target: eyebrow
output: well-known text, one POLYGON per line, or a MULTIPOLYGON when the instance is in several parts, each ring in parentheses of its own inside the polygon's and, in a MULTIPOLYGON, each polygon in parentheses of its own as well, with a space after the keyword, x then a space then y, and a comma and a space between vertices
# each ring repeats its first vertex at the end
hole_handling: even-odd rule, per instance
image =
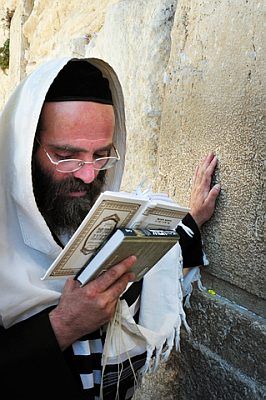
MULTIPOLYGON (((78 147, 71 145, 67 144, 61 145, 51 144, 47 144, 48 147, 55 151, 69 151, 75 153, 83 152, 87 154, 88 150, 82 147, 78 147)), ((94 150, 94 152, 101 151, 110 151, 113 145, 112 143, 108 145, 94 150)))

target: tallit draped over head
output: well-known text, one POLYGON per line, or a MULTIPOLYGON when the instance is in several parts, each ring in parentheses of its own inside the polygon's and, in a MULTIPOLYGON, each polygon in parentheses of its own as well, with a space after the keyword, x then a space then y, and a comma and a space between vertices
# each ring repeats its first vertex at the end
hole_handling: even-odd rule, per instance
POLYGON ((36 129, 44 101, 93 101, 108 104, 113 104, 115 113, 115 124, 114 143, 121 156, 121 161, 107 171, 105 189, 112 190, 119 190, 124 164, 126 134, 122 91, 116 75, 112 68, 106 63, 98 59, 77 59, 63 58, 50 61, 39 67, 22 81, 10 98, 1 115, 0 122, 0 157, 1 161, 0 176, 0 222, 1 226, 0 247, 1 264, 0 269, 0 324, 7 328, 15 323, 35 314, 41 310, 57 303, 65 281, 61 278, 57 280, 41 280, 41 278, 62 249, 55 241, 44 219, 38 210, 33 192, 31 164, 33 147, 36 129), (60 79, 56 78, 60 72, 60 79))
MULTIPOLYGON (((121 88, 116 75, 109 65, 98 59, 76 59, 64 58, 48 62, 35 70, 20 84, 9 100, 1 115, 0 122, 0 222, 1 226, 0 247, 1 264, 0 269, 0 324, 7 328, 18 322, 27 318, 52 305, 57 305, 66 279, 41 280, 45 273, 62 249, 55 241, 46 223, 38 209, 33 192, 32 177, 32 153, 36 129, 44 101, 94 101, 113 104, 115 115, 115 129, 113 141, 121 156, 121 161, 106 172, 105 190, 119 190, 124 167, 126 135, 123 98, 121 88)), ((183 295, 181 284, 182 278, 182 259, 178 243, 152 269, 144 278, 141 293, 138 324, 133 318, 135 305, 130 308, 124 299, 118 300, 115 314, 108 325, 102 359, 103 371, 108 364, 117 364, 137 355, 147 354, 146 361, 141 373, 156 369, 160 359, 167 360, 174 345, 179 348, 180 326, 183 322, 188 329, 182 303, 183 295)))

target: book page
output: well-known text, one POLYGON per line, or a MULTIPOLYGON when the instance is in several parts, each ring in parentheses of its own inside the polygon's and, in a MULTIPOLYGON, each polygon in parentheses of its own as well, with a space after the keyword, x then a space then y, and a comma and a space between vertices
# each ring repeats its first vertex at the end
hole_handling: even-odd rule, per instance
POLYGON ((189 212, 189 208, 180 206, 174 203, 166 203, 162 201, 161 202, 157 202, 151 202, 149 206, 145 210, 142 215, 137 218, 133 223, 131 227, 135 228, 160 229, 170 230, 174 230, 183 217, 189 212))

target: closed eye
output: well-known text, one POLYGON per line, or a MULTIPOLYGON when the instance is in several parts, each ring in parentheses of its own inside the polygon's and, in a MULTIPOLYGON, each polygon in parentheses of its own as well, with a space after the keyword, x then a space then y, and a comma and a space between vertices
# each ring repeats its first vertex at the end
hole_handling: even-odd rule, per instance
MULTIPOLYGON (((84 160, 84 154, 86 159, 86 155, 87 151, 82 149, 76 148, 70 148, 70 146, 64 146, 64 148, 57 146, 54 145, 52 150, 54 155, 57 159, 57 160, 70 159, 79 159, 84 160)), ((93 155, 93 159, 102 158, 110 156, 111 149, 111 146, 106 147, 101 149, 98 149, 93 155)))
POLYGON ((106 151, 102 153, 95 153, 93 156, 94 159, 108 157, 110 153, 111 152, 106 152, 106 151))
POLYGON ((68 154, 70 153, 64 154, 54 153, 54 155, 58 160, 67 159, 75 159, 77 158, 75 154, 68 154))
MULTIPOLYGON (((74 153, 70 154, 64 154, 54 153, 54 157, 58 160, 69 159, 83 159, 83 157, 79 157, 79 154, 74 153)), ((109 152, 106 152, 106 151, 102 153, 96 153, 93 155, 93 159, 95 159, 104 158, 109 156, 109 152)))

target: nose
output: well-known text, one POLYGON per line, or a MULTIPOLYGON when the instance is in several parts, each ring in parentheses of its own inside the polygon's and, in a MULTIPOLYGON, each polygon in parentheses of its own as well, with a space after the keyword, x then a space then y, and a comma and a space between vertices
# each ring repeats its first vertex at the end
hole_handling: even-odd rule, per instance
POLYGON ((79 170, 75 172, 73 172, 73 176, 80 179, 85 183, 88 184, 92 182, 96 177, 98 173, 98 171, 94 170, 93 166, 90 164, 84 164, 82 168, 79 170))

